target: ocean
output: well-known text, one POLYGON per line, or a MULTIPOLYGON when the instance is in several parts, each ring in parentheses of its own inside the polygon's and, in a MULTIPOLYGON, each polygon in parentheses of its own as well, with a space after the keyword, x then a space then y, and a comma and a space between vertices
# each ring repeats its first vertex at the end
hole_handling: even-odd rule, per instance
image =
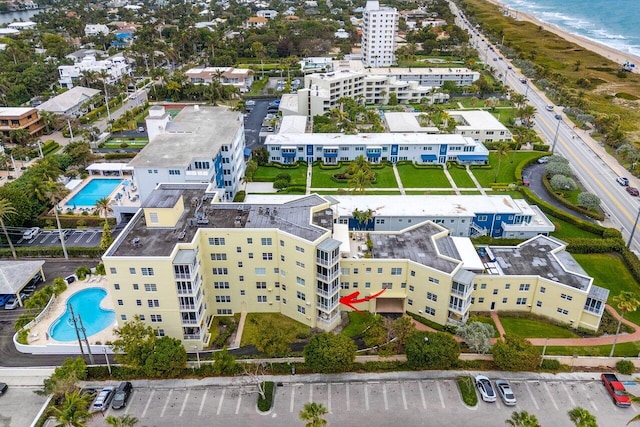
POLYGON ((548 24, 554 25, 563 30, 573 34, 578 35, 620 51, 640 56, 640 17, 639 0, 499 0, 510 8, 528 13, 548 24))

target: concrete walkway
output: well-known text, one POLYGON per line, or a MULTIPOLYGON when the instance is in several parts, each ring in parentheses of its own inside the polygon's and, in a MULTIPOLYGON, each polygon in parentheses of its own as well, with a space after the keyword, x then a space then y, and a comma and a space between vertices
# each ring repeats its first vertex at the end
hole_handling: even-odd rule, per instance
POLYGON ((480 183, 478 181, 475 176, 470 169, 470 165, 466 165, 466 170, 468 174, 476 186, 477 190, 478 190, 482 193, 481 194, 486 196, 487 194, 485 189, 481 187, 480 183))
POLYGON ((231 348, 239 348, 241 344, 241 340, 245 323, 247 314, 247 312, 242 310, 240 319, 235 334, 234 341, 231 348))
POLYGON ((306 193, 307 195, 311 194, 312 174, 313 167, 312 163, 309 163, 308 166, 308 171, 306 181, 306 193))
POLYGON ((456 195, 461 195, 461 191, 453 179, 446 166, 445 168, 444 166, 443 171, 445 176, 449 182, 453 190, 455 191, 456 195))
POLYGON ((406 195, 406 192, 402 183, 399 173, 397 169, 397 165, 394 163, 392 166, 394 174, 398 187, 400 191, 401 195, 406 195))

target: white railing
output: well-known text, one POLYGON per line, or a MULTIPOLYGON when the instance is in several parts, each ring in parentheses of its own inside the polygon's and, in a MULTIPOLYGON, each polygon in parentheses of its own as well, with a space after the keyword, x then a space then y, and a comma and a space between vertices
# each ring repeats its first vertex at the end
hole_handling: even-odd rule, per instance
POLYGON ((323 318, 322 316, 318 316, 317 318, 318 322, 326 325, 330 326, 339 321, 340 319, 340 314, 338 313, 328 318, 323 318))
POLYGON ((328 274, 324 274, 317 272, 316 275, 318 279, 328 283, 339 277, 339 271, 334 271, 336 272, 331 272, 328 274))
POLYGON ((453 304, 449 304, 449 309, 461 314, 466 314, 470 306, 470 304, 466 304, 462 306, 457 305, 453 304))
POLYGON ((316 289, 317 294, 328 297, 332 296, 340 290, 340 288, 339 286, 335 286, 337 287, 327 290, 326 290, 319 288, 316 289))

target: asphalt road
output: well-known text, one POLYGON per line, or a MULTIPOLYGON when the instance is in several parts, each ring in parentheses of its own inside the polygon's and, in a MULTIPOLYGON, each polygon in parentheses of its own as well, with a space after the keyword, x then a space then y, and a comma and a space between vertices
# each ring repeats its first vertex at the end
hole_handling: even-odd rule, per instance
POLYGON ((268 104, 276 98, 272 99, 263 99, 255 100, 255 104, 252 108, 251 112, 247 113, 244 124, 245 126, 245 130, 246 148, 252 149, 260 147, 262 145, 259 139, 259 135, 262 128, 262 123, 267 113, 268 104))
MULTIPOLYGON (((521 79, 525 78, 516 68, 508 69, 511 64, 507 59, 492 61, 502 55, 494 45, 492 51, 487 43, 482 40, 485 36, 479 35, 473 35, 471 41, 488 64, 497 70, 496 74, 503 74, 505 82, 516 92, 524 94, 537 111, 534 128, 545 141, 549 143, 555 154, 561 155, 568 159, 575 175, 582 183, 586 190, 597 195, 601 200, 601 205, 613 227, 619 228, 625 237, 629 237, 637 216, 640 212, 640 203, 637 197, 633 197, 626 193, 625 189, 614 182, 617 176, 628 176, 633 187, 640 187, 640 180, 632 176, 609 155, 599 143, 591 138, 589 134, 576 128, 559 107, 554 105, 547 97, 532 84, 522 84, 521 79), (550 112, 545 108, 550 105, 554 107, 550 112)), ((640 246, 640 233, 635 233, 631 248, 638 250, 640 246)), ((474 29, 470 28, 465 21, 457 17, 455 23, 473 33, 474 29)), ((457 15, 458 9, 450 3, 453 12, 457 15)))

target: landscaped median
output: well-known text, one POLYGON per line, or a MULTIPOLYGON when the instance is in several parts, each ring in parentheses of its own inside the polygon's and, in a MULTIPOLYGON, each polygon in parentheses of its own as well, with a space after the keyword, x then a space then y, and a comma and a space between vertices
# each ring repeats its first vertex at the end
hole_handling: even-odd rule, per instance
POLYGON ((475 407, 478 403, 478 399, 474 383, 474 378, 470 375, 457 376, 456 380, 457 386, 464 404, 470 407, 475 407))

